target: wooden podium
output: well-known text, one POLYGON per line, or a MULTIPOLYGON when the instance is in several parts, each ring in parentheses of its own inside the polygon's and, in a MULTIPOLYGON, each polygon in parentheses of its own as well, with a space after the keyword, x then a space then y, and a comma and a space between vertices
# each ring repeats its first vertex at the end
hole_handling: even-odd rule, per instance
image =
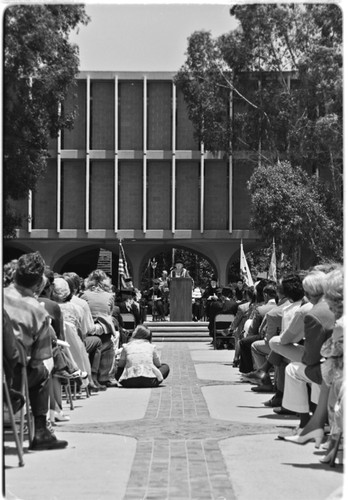
POLYGON ((172 278, 170 284, 170 321, 192 321, 192 282, 191 278, 172 278))

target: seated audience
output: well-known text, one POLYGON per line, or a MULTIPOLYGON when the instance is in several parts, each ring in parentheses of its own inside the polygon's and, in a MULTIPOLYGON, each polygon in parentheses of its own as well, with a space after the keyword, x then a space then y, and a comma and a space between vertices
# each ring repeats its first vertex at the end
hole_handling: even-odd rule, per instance
POLYGON ((229 328, 234 337, 235 345, 235 349, 234 358, 232 364, 233 367, 238 367, 240 362, 240 348, 239 346, 240 340, 246 336, 245 328, 245 324, 251 316, 253 309, 253 305, 256 297, 253 287, 248 287, 245 291, 245 302, 239 303, 236 315, 234 320, 229 328))
POLYGON ((239 344, 240 352, 240 358, 239 371, 243 374, 247 374, 253 371, 254 368, 251 351, 251 346, 254 341, 262 339, 264 325, 263 321, 267 312, 276 306, 277 291, 275 285, 269 284, 265 286, 262 280, 256 285, 256 293, 259 293, 261 287, 262 288, 263 302, 258 304, 254 310, 251 318, 251 323, 246 337, 240 340, 239 344))
POLYGON ((99 335, 102 342, 101 351, 101 356, 98 374, 98 379, 99 384, 109 387, 116 387, 117 385, 112 379, 114 375, 116 353, 118 348, 119 338, 119 332, 115 330, 115 325, 112 318, 112 313, 114 305, 114 295, 111 291, 111 281, 103 270, 94 270, 89 275, 85 281, 85 291, 81 296, 89 305, 96 328, 97 335, 99 335), (112 337, 116 340, 114 344, 112 337))
MULTIPOLYGON (((302 429, 308 422, 310 418, 310 410, 317 405, 322 381, 321 368, 321 348, 323 343, 332 335, 335 319, 334 313, 330 310, 329 306, 324 297, 326 274, 320 271, 311 271, 303 281, 303 287, 307 298, 313 305, 312 309, 304 316, 304 343, 302 348, 298 351, 301 353, 300 360, 289 363, 286 368, 283 402, 284 407, 300 415, 300 422, 299 427, 302 429), (308 395, 308 384, 310 388, 310 402, 308 395), (309 405, 311 400, 313 406, 309 405)), ((318 429, 316 433, 310 436, 299 437, 299 441, 309 440, 315 437, 317 445, 322 440, 323 434, 322 430, 318 429)))
POLYGON ((318 403, 312 416, 303 428, 300 428, 295 436, 286 436, 284 440, 300 444, 304 444, 314 439, 318 442, 324 437, 324 427, 327 422, 330 426, 330 434, 328 443, 326 449, 326 455, 320 459, 324 463, 330 461, 337 441, 343 429, 343 420, 342 415, 344 392, 344 383, 343 358, 344 354, 343 335, 344 334, 343 327, 344 323, 343 316, 343 291, 344 285, 343 270, 342 266, 328 273, 324 285, 324 298, 335 318, 335 323, 332 335, 322 344, 320 353, 324 360, 320 365, 322 378, 318 403))
POLYGON ((67 446, 67 441, 59 440, 47 427, 47 416, 49 408, 49 379, 53 366, 53 362, 50 330, 50 317, 44 307, 37 301, 45 282, 44 273, 45 263, 39 252, 23 254, 18 260, 17 266, 14 277, 14 282, 4 289, 4 308, 10 319, 12 327, 18 341, 21 345, 26 359, 21 358, 14 368, 13 388, 19 392, 21 385, 21 366, 24 362, 27 368, 30 404, 34 419, 34 437, 30 449, 35 450, 60 449, 67 446))

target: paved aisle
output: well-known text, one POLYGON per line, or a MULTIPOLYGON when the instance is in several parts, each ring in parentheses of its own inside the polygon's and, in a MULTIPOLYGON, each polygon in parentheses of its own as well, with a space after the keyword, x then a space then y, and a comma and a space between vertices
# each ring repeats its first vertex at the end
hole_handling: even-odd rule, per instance
POLYGON ((277 440, 277 434, 296 425, 297 419, 278 416, 261 404, 271 396, 252 392, 250 384, 239 383, 238 369, 231 367, 232 351, 213 351, 206 343, 158 343, 162 359, 170 365, 172 371, 162 387, 155 389, 109 389, 90 398, 77 400, 74 411, 64 410, 71 418, 70 422, 57 424, 56 435, 69 441, 69 447, 65 450, 25 453, 25 466, 20 469, 13 448, 6 448, 5 459, 6 498, 26 500, 100 500, 191 500, 251 500, 279 498, 283 500, 326 500, 343 485, 342 466, 332 469, 319 463, 319 458, 324 452, 315 451, 314 444, 299 446, 277 440))

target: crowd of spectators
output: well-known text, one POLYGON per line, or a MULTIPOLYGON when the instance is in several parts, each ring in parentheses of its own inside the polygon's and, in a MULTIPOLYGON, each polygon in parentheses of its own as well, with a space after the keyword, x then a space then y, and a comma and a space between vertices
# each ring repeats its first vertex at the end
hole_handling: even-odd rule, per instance
POLYGON ((254 293, 246 290, 246 294, 229 329, 230 334, 234 336, 236 344, 235 354, 232 365, 240 371, 241 382, 250 383, 253 391, 273 394, 271 398, 263 404, 279 415, 290 415, 298 417, 298 424, 289 435, 280 434, 278 438, 287 442, 303 445, 314 441, 316 449, 322 446, 326 453, 319 460, 324 463, 329 462, 342 444, 341 439, 343 432, 343 408, 345 393, 343 362, 344 354, 344 325, 343 302, 344 276, 341 264, 329 263, 314 267, 305 273, 288 275, 279 280, 278 284, 260 282, 256 284, 254 293))
MULTIPOLYGON (((34 437, 30 449, 39 450, 64 448, 68 443, 55 437, 54 422, 69 420, 62 407, 62 384, 77 384, 81 391, 99 392, 115 387, 156 387, 169 375, 169 366, 161 362, 155 346, 151 342, 151 333, 143 324, 147 314, 165 321, 170 307, 169 296, 171 274, 183 271, 179 265, 169 275, 165 272, 148 290, 141 293, 131 285, 116 291, 108 274, 96 268, 85 280, 73 272, 56 274, 46 265, 39 252, 26 254, 4 266, 3 365, 14 412, 18 411, 24 403, 21 387, 22 365, 26 365, 31 409, 34 419, 34 437), (123 321, 123 313, 132 313, 135 327, 128 331, 123 321)), ((300 444, 314 441, 317 448, 325 442, 326 453, 321 462, 329 461, 342 436, 344 391, 343 370, 343 324, 343 266, 331 263, 315 267, 307 272, 284 276, 276 283, 261 278, 253 287, 246 287, 241 280, 233 286, 219 287, 215 275, 204 290, 193 286, 192 305, 193 321, 206 319, 214 348, 234 349, 232 366, 240 372, 241 382, 250 383, 253 391, 273 394, 263 405, 279 415, 298 415, 298 425, 291 434, 277 436, 285 442, 300 444), (226 344, 214 344, 214 319, 218 313, 232 314, 234 318, 226 333, 226 344)))
POLYGON ((28 381, 30 406, 34 422, 34 436, 29 448, 33 450, 59 449, 67 446, 67 441, 58 439, 53 431, 55 423, 69 420, 69 416, 63 413, 62 396, 62 386, 70 384, 79 391, 95 392, 104 391, 114 387, 153 387, 158 385, 169 375, 169 366, 161 362, 156 349, 151 342, 151 332, 142 325, 141 298, 133 287, 115 291, 109 276, 103 270, 95 269, 84 280, 74 272, 59 274, 52 271, 45 263, 39 251, 22 255, 19 259, 5 264, 3 270, 4 301, 3 308, 3 366, 13 411, 17 412, 24 406, 25 398, 22 389, 23 366, 25 367, 28 381), (122 312, 133 314, 135 329, 129 330, 124 326, 122 312))

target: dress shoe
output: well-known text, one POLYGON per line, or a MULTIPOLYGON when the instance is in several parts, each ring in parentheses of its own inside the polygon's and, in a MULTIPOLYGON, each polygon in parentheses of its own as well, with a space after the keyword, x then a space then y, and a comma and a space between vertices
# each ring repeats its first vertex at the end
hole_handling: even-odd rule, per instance
POLYGON ((95 393, 99 392, 99 388, 93 383, 90 382, 88 387, 90 392, 94 392, 95 393))
POLYGON ((268 384, 268 380, 270 383, 270 379, 267 373, 261 370, 256 370, 243 375, 242 377, 252 383, 259 384, 263 382, 265 380, 268 384))
POLYGON ((343 448, 339 446, 338 450, 336 450, 335 449, 335 444, 334 447, 330 449, 330 451, 326 452, 328 453, 318 460, 322 463, 329 463, 333 465, 334 466, 337 457, 337 460, 339 464, 343 464, 343 448), (336 454, 336 458, 335 456, 335 450, 336 454))
POLYGON ((109 381, 101 381, 98 383, 106 388, 111 388, 120 387, 120 385, 117 381, 113 381, 107 380, 109 381))
POLYGON ((293 436, 298 435, 302 432, 303 428, 299 427, 295 427, 290 434, 282 434, 278 435, 278 439, 280 440, 284 440, 288 437, 289 437, 293 436))
POLYGON ((272 408, 277 408, 282 406, 282 397, 277 397, 273 396, 271 399, 263 403, 264 405, 264 406, 272 408))
POLYGON ((30 446, 30 450, 36 451, 47 450, 60 449, 65 448, 68 444, 68 442, 63 440, 58 440, 56 436, 47 428, 43 428, 35 432, 35 436, 31 445, 30 446))
POLYGON ((66 415, 64 415, 63 411, 54 411, 54 420, 60 422, 70 421, 70 417, 66 415))
POLYGON ((280 408, 275 408, 274 407, 273 412, 279 415, 296 415, 296 412, 294 412, 285 408, 281 406, 280 408))
POLYGON ((93 382, 98 391, 104 391, 108 388, 107 387, 101 384, 98 380, 94 379, 93 382))
POLYGON ((256 386, 251 388, 252 391, 255 392, 274 392, 274 388, 272 384, 270 383, 271 384, 260 385, 256 385, 256 386))
POLYGON ((316 429, 307 433, 308 434, 302 435, 298 434, 293 436, 286 436, 283 440, 290 442, 303 445, 311 441, 315 441, 315 448, 319 448, 320 445, 323 439, 324 433, 323 429, 319 428, 321 429, 316 429))

